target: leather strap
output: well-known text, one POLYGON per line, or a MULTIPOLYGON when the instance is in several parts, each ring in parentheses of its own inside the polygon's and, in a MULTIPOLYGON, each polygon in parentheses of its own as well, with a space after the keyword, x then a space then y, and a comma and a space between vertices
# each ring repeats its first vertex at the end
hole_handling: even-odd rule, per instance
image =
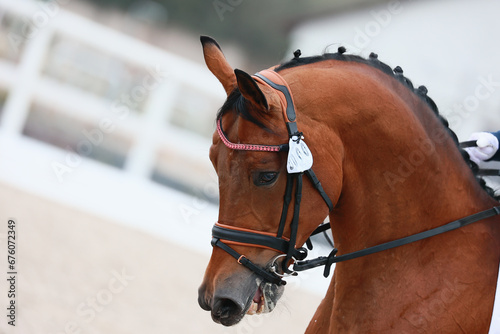
MULTIPOLYGON (((300 210, 300 206, 302 194, 302 179, 303 173, 298 173, 293 175, 296 180, 296 187, 294 209, 293 216, 290 225, 291 232, 290 233, 290 238, 289 247, 286 253, 285 259, 282 263, 282 269, 284 273, 289 274, 293 274, 288 268, 288 263, 293 259, 301 260, 294 255, 298 251, 295 246, 298 230, 300 210)), ((305 251, 305 256, 307 256, 307 251, 305 251)))
MULTIPOLYGON (((478 169, 477 171, 477 175, 484 176, 500 176, 500 170, 498 169, 478 169)), ((461 142, 459 145, 460 148, 466 148, 477 147, 477 140, 473 140, 469 141, 461 142)))
POLYGON ((283 114, 286 123, 295 122, 296 116, 292 94, 286 82, 278 73, 271 70, 264 70, 252 76, 254 79, 262 84, 269 86, 274 89, 280 92, 280 98, 282 106, 283 114))
POLYGON ((223 227, 216 224, 212 230, 212 236, 226 243, 231 244, 247 245, 270 249, 283 253, 287 253, 289 246, 289 241, 284 239, 271 236, 255 232, 234 230, 229 227, 223 227))
POLYGON ((316 176, 312 169, 305 171, 306 176, 307 175, 314 186, 320 194, 323 199, 327 205, 329 209, 330 213, 333 209, 333 204, 332 202, 324 190, 320 182, 316 176))
POLYGON ((328 257, 320 257, 316 259, 305 261, 299 261, 294 264, 293 271, 301 271, 324 265, 324 276, 328 277, 330 270, 332 264, 349 260, 369 255, 411 243, 434 236, 460 228, 481 220, 493 217, 500 214, 500 205, 492 208, 466 217, 436 228, 392 241, 350 253, 336 256, 337 250, 333 250, 328 257))
POLYGON ((243 265, 258 275, 266 281, 272 283, 279 285, 286 285, 286 281, 283 280, 279 277, 263 269, 256 265, 243 255, 237 252, 233 249, 222 242, 217 238, 213 238, 211 243, 213 247, 218 247, 222 249, 236 259, 239 264, 243 265))
POLYGON ((280 221, 277 236, 280 239, 283 235, 284 230, 286 222, 287 214, 290 202, 291 202, 293 187, 293 175, 291 174, 287 174, 287 181, 284 198, 280 221))
POLYGON ((477 172, 478 175, 485 176, 500 176, 500 170, 496 169, 479 169, 477 172))
POLYGON ((459 143, 459 147, 462 148, 477 147, 477 141, 475 140, 470 140, 472 141, 467 141, 459 143))

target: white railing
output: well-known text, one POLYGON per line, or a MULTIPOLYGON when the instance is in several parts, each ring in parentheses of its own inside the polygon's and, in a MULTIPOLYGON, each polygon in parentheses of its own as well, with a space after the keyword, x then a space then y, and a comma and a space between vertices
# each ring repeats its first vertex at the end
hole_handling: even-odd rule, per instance
MULTIPOLYGON (((47 4, 30 1, 0 0, 0 11, 21 18, 25 25, 21 29, 21 33, 7 32, 11 47, 15 48, 19 42, 25 42, 18 64, 0 59, 0 88, 9 92, 4 106, 0 126, 1 133, 20 137, 33 104, 48 106, 55 116, 64 116, 82 123, 82 128, 96 135, 95 146, 100 144, 99 131, 105 136, 118 136, 129 144, 124 169, 135 176, 149 178, 155 168, 166 171, 169 177, 188 187, 201 188, 211 180, 211 165, 206 157, 211 140, 205 135, 197 134, 168 122, 179 108, 175 105, 184 91, 191 91, 205 108, 195 116, 206 121, 206 126, 211 128, 217 106, 222 103, 224 96, 220 85, 204 66, 184 59, 64 10, 64 6, 69 0, 52 1, 47 4), (126 104, 117 100, 111 100, 86 92, 79 88, 52 78, 43 71, 47 61, 54 51, 53 45, 55 37, 69 40, 143 71, 143 80, 121 95, 136 95, 141 99, 146 95, 142 110, 134 110, 133 103, 126 104), (160 152, 168 152, 172 157, 172 168, 159 159, 160 152)), ((55 175, 62 183, 65 176, 55 175)), ((65 164, 63 157, 55 162, 65 164)), ((87 138, 81 134, 82 141, 87 138)))
MULTIPOLYGON (((63 0, 51 1, 61 5, 49 15, 41 4, 28 0, 0 0, 0 20, 6 16, 24 18, 20 22, 46 17, 47 21, 41 23, 35 33, 21 37, 24 44, 16 57, 2 57, 0 47, 0 90, 8 94, 0 114, 0 186, 8 185, 50 200, 129 226, 140 229, 179 244, 208 253, 211 248, 209 240, 211 226, 217 217, 217 208, 206 200, 217 196, 217 182, 207 155, 212 137, 206 133, 211 131, 217 106, 222 104, 225 91, 205 67, 154 47, 64 10, 63 0), (47 65, 54 52, 54 40, 64 37, 77 45, 83 45, 118 62, 122 62, 140 71, 139 80, 117 95, 147 92, 139 108, 124 105, 118 98, 114 99, 87 91, 48 74, 47 65), (74 133, 65 134, 97 148, 104 141, 98 135, 120 138, 128 144, 122 169, 86 157, 85 151, 76 152, 63 145, 52 145, 42 138, 24 135, 37 104, 46 107, 48 111, 40 117, 44 124, 56 124, 59 119, 72 120, 74 133), (171 122, 173 112, 183 111, 181 102, 187 90, 196 100, 195 106, 201 106, 194 118, 208 121, 199 123, 207 127, 201 135, 171 122), (197 189, 198 197, 192 197, 151 181, 151 175, 153 170, 161 170, 169 178, 189 189, 197 189), (154 86, 154 75, 158 75, 162 84, 154 86), (85 138, 84 130, 92 139, 85 138)), ((50 128, 43 129, 45 137, 53 135, 50 128)), ((112 75, 105 71, 100 77, 114 79, 112 75)), ((0 35, 8 36, 12 31, 0 31, 0 35)), ((186 119, 186 124, 197 119, 186 119)))
MULTIPOLYGON (((202 125, 213 128, 215 112, 224 100, 224 91, 218 82, 204 66, 186 60, 63 10, 64 4, 72 0, 52 0, 52 4, 60 4, 58 8, 47 9, 31 0, 0 0, 0 17, 7 13, 32 20, 48 18, 31 37, 24 39, 25 44, 17 62, 0 58, 0 91, 8 91, 8 97, 0 115, 0 186, 7 184, 23 190, 128 226, 139 229, 181 245, 207 254, 211 251, 210 240, 212 223, 217 220, 217 207, 206 199, 216 197, 218 192, 216 176, 208 159, 208 151, 211 141, 210 136, 195 134, 172 121, 172 114, 181 110, 176 101, 187 91, 195 110, 200 112, 192 116, 205 121, 202 125), (47 75, 47 60, 53 51, 54 39, 61 36, 142 69, 144 73, 157 70, 162 77, 162 84, 152 90, 147 87, 153 81, 142 81, 121 93, 130 95, 144 87, 148 91, 147 100, 143 101, 141 111, 123 107, 120 100, 110 100, 47 75), (48 106, 51 110, 44 116, 48 118, 63 116, 76 122, 88 133, 121 137, 130 143, 123 170, 87 158, 81 153, 48 144, 42 140, 23 135, 34 104, 48 106), (181 183, 198 189, 202 196, 192 197, 150 181, 150 175, 155 168, 164 168, 169 177, 181 183)), ((313 292, 324 293, 328 284, 318 269, 302 276, 314 281, 313 292)), ((312 257, 329 251, 320 246, 313 251, 312 257)), ((99 145, 99 137, 92 138, 99 145)))

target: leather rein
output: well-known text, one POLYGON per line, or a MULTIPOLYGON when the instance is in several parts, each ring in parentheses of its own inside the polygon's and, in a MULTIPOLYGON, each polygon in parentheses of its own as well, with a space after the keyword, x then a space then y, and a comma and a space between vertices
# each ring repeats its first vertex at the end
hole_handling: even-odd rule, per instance
MULTIPOLYGON (((284 277, 292 275, 296 276, 298 272, 317 267, 324 266, 323 276, 328 278, 332 264, 357 258, 404 245, 463 227, 472 223, 500 214, 500 206, 495 207, 452 222, 436 228, 392 241, 350 253, 337 256, 337 248, 333 249, 328 256, 323 256, 309 260, 305 260, 309 251, 305 247, 296 248, 303 178, 304 173, 319 193, 331 212, 333 208, 333 204, 312 169, 312 154, 304 143, 302 133, 298 131, 296 120, 296 114, 292 95, 287 83, 277 72, 270 70, 264 70, 254 75, 253 79, 259 83, 276 90, 280 98, 285 123, 287 127, 289 138, 289 143, 280 145, 268 145, 238 144, 230 142, 222 128, 222 117, 217 120, 217 131, 224 144, 230 149, 237 150, 275 152, 288 152, 287 175, 287 181, 279 226, 277 233, 273 233, 247 229, 226 225, 220 222, 216 223, 212 230, 212 246, 221 248, 237 260, 239 264, 243 265, 259 276, 265 281, 279 285, 286 285, 284 277), (239 245, 270 249, 277 251, 281 254, 272 259, 265 269, 254 263, 244 255, 239 253, 228 245, 239 245), (292 198, 294 187, 295 193, 293 207, 293 214, 290 224, 290 238, 286 238, 283 234, 286 226, 288 211, 292 198), (280 269, 277 261, 283 257, 280 269), (288 266, 293 261, 292 271, 288 266), (310 164, 303 162, 309 158, 310 164)), ((330 223, 321 225, 313 231, 312 236, 323 232, 331 228, 330 223)), ((308 248, 312 250, 312 243, 310 237, 306 242, 308 248)))

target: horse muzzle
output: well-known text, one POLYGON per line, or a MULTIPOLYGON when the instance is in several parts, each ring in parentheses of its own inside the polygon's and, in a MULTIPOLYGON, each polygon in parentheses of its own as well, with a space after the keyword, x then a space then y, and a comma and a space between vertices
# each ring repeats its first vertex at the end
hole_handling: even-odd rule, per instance
MULTIPOLYGON (((251 315, 271 312, 284 291, 284 287, 274 284, 264 282, 259 278, 252 274, 244 285, 244 282, 241 285, 232 287, 219 287, 212 295, 208 290, 205 285, 200 286, 198 301, 201 308, 207 311, 211 311, 211 315, 214 322, 219 323, 225 326, 231 326, 236 324, 241 321, 246 314, 251 315)), ((230 282, 233 280, 229 279, 225 282, 230 282)))

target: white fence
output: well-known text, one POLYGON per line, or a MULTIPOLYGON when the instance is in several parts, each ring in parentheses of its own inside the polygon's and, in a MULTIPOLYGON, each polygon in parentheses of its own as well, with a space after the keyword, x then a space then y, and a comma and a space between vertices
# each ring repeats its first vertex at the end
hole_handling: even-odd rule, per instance
MULTIPOLYGON (((6 184, 144 231, 207 254, 211 251, 210 238, 212 225, 217 218, 217 207, 210 202, 218 197, 217 179, 208 158, 216 111, 226 97, 220 84, 204 66, 190 62, 68 12, 62 8, 69 0, 53 0, 47 4, 23 0, 0 0, 0 185, 6 184), (194 197, 158 184, 152 179, 197 192, 194 197)), ((319 269, 300 277, 314 280, 312 291, 324 293, 329 281, 323 278, 319 269)), ((313 250, 312 257, 329 251, 320 245, 313 250)))
MULTIPOLYGON (((218 82, 203 65, 191 62, 64 10, 64 4, 70 0, 55 0, 48 2, 0 0, 0 184, 14 187, 159 236, 208 254, 211 248, 209 240, 211 226, 217 217, 217 208, 209 201, 217 198, 217 182, 208 157, 216 110, 224 101, 224 91, 218 82), (194 198, 158 183, 170 184, 197 194, 194 198)), ((50 215, 39 219, 50 219, 50 215)))
POLYGON ((0 66, 0 90, 7 93, 1 116, 0 127, 1 133, 24 141, 22 134, 61 147, 66 153, 51 162, 52 177, 64 183, 81 158, 90 157, 124 169, 127 173, 144 178, 152 178, 189 189, 202 189, 211 179, 211 167, 207 157, 215 112, 222 103, 224 97, 222 88, 204 67, 112 30, 64 10, 64 6, 69 0, 43 2, 0 0, 0 11, 3 21, 0 66))

